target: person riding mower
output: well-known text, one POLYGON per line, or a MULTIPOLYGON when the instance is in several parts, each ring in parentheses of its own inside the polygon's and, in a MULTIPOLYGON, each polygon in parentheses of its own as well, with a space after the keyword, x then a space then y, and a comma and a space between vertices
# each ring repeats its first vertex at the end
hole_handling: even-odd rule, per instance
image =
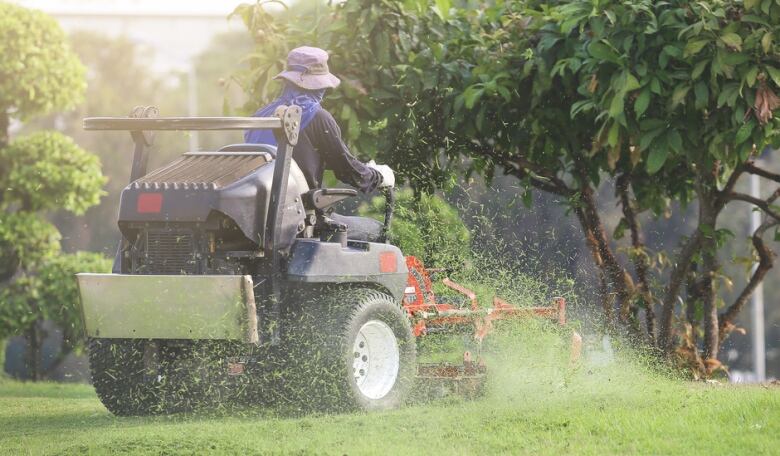
MULTIPOLYGON (((394 172, 389 166, 376 164, 373 160, 365 164, 353 156, 341 136, 341 130, 332 115, 321 106, 327 90, 340 86, 340 79, 329 72, 328 62, 329 56, 326 51, 315 47, 303 46, 291 50, 288 55, 286 69, 274 78, 284 82, 283 90, 275 100, 255 112, 254 117, 270 117, 280 106, 295 105, 302 109, 299 140, 293 151, 293 159, 299 166, 310 188, 322 188, 324 170, 331 170, 340 181, 356 188, 366 194, 378 189, 392 189, 395 184, 394 172)), ((329 218, 348 227, 351 239, 376 242, 382 235, 382 223, 370 218, 345 216, 332 212, 329 218)), ((276 139, 270 130, 248 130, 244 136, 246 143, 276 145, 276 139)))

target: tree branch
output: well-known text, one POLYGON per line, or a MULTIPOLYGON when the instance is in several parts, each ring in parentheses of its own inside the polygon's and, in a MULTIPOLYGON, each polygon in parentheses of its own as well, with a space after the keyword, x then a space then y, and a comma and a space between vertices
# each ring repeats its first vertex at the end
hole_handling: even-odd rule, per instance
POLYGON ((774 181, 780 183, 780 174, 774 173, 764 169, 757 166, 753 160, 744 164, 744 170, 749 173, 757 175, 774 181))
POLYGON ((662 306, 659 333, 659 347, 669 354, 671 350, 672 339, 671 334, 674 309, 680 289, 688 274, 692 259, 698 249, 701 242, 702 233, 698 225, 695 230, 683 245, 682 249, 677 257, 677 261, 670 275, 669 284, 664 295, 662 306))
POLYGON ((771 204, 780 196, 780 186, 770 197, 765 200, 742 193, 733 192, 729 193, 727 200, 730 201, 742 201, 747 202, 756 206, 763 210, 768 215, 780 222, 780 213, 771 208, 771 204))
POLYGON ((529 178, 532 185, 537 189, 562 196, 569 197, 574 193, 572 189, 568 187, 564 181, 556 176, 554 171, 545 168, 528 160, 521 155, 512 156, 508 156, 487 145, 482 145, 479 149, 479 153, 489 157, 499 164, 504 167, 505 173, 522 179, 529 178))
POLYGON ((728 196, 733 190, 737 182, 742 175, 746 170, 746 164, 742 164, 737 166, 730 176, 723 188, 717 195, 716 208, 721 209, 728 201, 728 196))
POLYGON ((752 274, 747 284, 735 300, 719 317, 719 329, 721 340, 724 340, 734 328, 734 320, 755 291, 758 286, 763 280, 768 272, 773 267, 775 254, 772 250, 767 247, 762 237, 767 230, 780 224, 777 219, 771 219, 763 222, 755 231, 752 236, 752 243, 759 257, 759 262, 756 268, 752 274))
POLYGON ((618 262, 607 237, 598 209, 594 189, 590 186, 584 157, 573 146, 570 150, 573 157, 574 170, 580 182, 579 193, 579 204, 575 209, 583 229, 589 230, 595 242, 594 258, 599 257, 603 260, 603 264, 616 295, 620 306, 620 317, 623 322, 627 322, 630 314, 630 302, 634 287, 631 277, 623 266, 618 262))

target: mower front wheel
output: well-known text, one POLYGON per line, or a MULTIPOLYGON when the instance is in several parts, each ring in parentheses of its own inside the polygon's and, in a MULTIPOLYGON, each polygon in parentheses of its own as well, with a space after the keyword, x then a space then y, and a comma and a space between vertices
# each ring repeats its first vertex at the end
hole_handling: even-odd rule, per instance
POLYGON ((302 304, 299 312, 291 324, 287 345, 290 349, 287 355, 296 373, 292 383, 297 393, 304 393, 301 401, 304 408, 325 411, 356 410, 382 410, 396 408, 405 401, 412 387, 416 370, 416 344, 408 318, 398 304, 387 294, 369 289, 346 289, 337 287, 324 292, 318 297, 302 304))

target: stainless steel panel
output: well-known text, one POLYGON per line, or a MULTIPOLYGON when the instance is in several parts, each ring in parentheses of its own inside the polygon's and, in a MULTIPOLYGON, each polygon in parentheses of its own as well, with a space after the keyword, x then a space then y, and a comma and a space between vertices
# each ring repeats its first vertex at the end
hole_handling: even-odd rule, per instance
POLYGON ((256 304, 255 306, 251 276, 229 275, 144 275, 90 274, 77 274, 81 300, 81 311, 87 336, 99 338, 186 339, 208 339, 239 340, 251 343, 258 343, 256 304))

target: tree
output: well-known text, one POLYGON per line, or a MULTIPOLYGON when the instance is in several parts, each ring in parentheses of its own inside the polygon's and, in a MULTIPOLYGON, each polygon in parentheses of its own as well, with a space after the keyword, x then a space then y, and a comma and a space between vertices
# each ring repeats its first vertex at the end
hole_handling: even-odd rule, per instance
MULTIPOLYGON (((55 132, 38 132, 9 141, 8 128, 10 118, 26 119, 58 109, 67 109, 79 101, 84 91, 84 69, 68 47, 63 33, 54 20, 41 13, 0 2, 0 55, 4 56, 0 70, 0 171, 0 299, 0 341, 12 334, 26 334, 30 342, 30 362, 35 380, 40 376, 37 367, 39 357, 40 323, 48 317, 62 323, 69 322, 65 333, 76 327, 71 324, 76 319, 73 271, 86 267, 102 268, 97 258, 84 255, 68 256, 59 254, 59 232, 43 217, 46 212, 59 208, 79 214, 98 202, 104 182, 98 159, 77 146, 70 138, 55 132)), ((76 342, 71 336, 69 343, 75 346, 76 342)))
MULTIPOLYGON (((675 317, 704 335, 700 349, 678 351, 704 373, 718 366, 716 359, 722 340, 730 334, 734 318, 772 265, 773 254, 762 236, 778 224, 780 213, 773 206, 780 190, 761 200, 733 191, 740 177, 749 173, 780 183, 780 176, 756 166, 754 155, 777 142, 773 111, 779 106, 780 66, 777 49, 780 8, 773 0, 684 2, 620 1, 528 1, 473 5, 423 1, 353 0, 334 6, 318 32, 317 44, 332 51, 333 64, 344 82, 331 99, 330 110, 339 114, 351 143, 360 150, 376 150, 420 191, 449 186, 457 176, 477 172, 490 179, 497 169, 517 178, 525 201, 530 202, 531 190, 555 194, 577 219, 597 270, 605 328, 629 331, 669 356, 685 341, 683 324, 675 325, 675 317), (718 226, 718 216, 732 202, 750 203, 764 214, 765 222, 752 238, 758 268, 736 300, 718 313, 718 250, 733 239, 718 226), (679 248, 652 253, 645 244, 642 222, 691 206, 698 208, 698 222, 679 248), (612 231, 602 219, 605 204, 597 189, 611 185, 623 217, 612 231)), ((290 48, 313 40, 313 35, 265 12, 261 3, 236 8, 252 33, 263 32, 242 83, 254 99, 270 97, 268 78, 290 48)))
POLYGON ((24 331, 30 348, 27 358, 27 364, 33 380, 45 378, 49 372, 53 372, 70 353, 82 350, 84 329, 77 305, 79 298, 75 274, 82 272, 111 272, 111 261, 101 254, 90 252, 78 252, 74 254, 66 254, 50 256, 32 273, 23 274, 0 291, 0 338, 4 338, 24 331), (41 324, 44 320, 52 322, 64 333, 62 345, 46 369, 42 368, 40 352, 42 337, 41 324))
POLYGON ((0 68, 0 148, 7 144, 10 115, 23 120, 38 114, 49 112, 55 109, 64 109, 74 106, 82 95, 85 88, 84 69, 67 44, 64 33, 55 21, 41 12, 27 9, 3 2, 0 6, 0 55, 4 56, 0 68))
MULTIPOLYGON (((472 83, 463 95, 472 94, 473 106, 499 118, 511 117, 506 108, 520 102, 511 94, 530 94, 528 109, 518 121, 531 136, 485 152, 511 173, 528 180, 531 186, 567 196, 591 246, 593 257, 602 272, 602 288, 616 297, 619 322, 634 324, 640 306, 647 312, 645 334, 654 340, 656 322, 648 252, 643 242, 639 214, 650 211, 656 217, 668 210, 672 201, 695 202, 699 208, 698 224, 673 259, 667 282, 657 288, 661 296, 657 346, 669 353, 673 347, 673 319, 676 304, 686 280, 695 292, 688 294, 686 306, 701 306, 703 313, 703 358, 715 367, 720 342, 733 327, 733 319, 770 266, 772 255, 762 240, 762 234, 779 223, 771 207, 776 195, 760 201, 732 191, 741 174, 753 173, 775 180, 773 174, 755 167, 752 156, 777 140, 771 111, 779 105, 774 92, 780 83, 773 44, 778 30, 769 25, 780 12, 773 2, 703 2, 603 2, 595 6, 589 1, 511 6, 501 14, 518 13, 531 18, 505 22, 503 27, 521 32, 508 38, 503 30, 496 30, 485 61, 491 63, 486 73, 496 75, 515 67, 523 67, 523 77, 501 84, 510 95, 508 103, 492 103, 484 83, 472 83), (744 292, 719 316, 714 279, 718 273, 717 252, 729 234, 717 228, 717 217, 731 201, 746 201, 764 210, 767 220, 752 238, 760 263, 744 292), (618 260, 595 203, 595 189, 604 173, 615 179, 615 188, 624 216, 615 234, 628 230, 631 235, 630 255, 633 265, 633 277, 618 260), (506 42, 522 43, 525 36, 525 55, 500 48, 506 42), (697 274, 690 274, 693 264, 698 264, 697 274)), ((490 138, 501 137, 501 128, 487 132, 490 138)), ((605 314, 610 321, 611 303, 605 299, 605 314)))

